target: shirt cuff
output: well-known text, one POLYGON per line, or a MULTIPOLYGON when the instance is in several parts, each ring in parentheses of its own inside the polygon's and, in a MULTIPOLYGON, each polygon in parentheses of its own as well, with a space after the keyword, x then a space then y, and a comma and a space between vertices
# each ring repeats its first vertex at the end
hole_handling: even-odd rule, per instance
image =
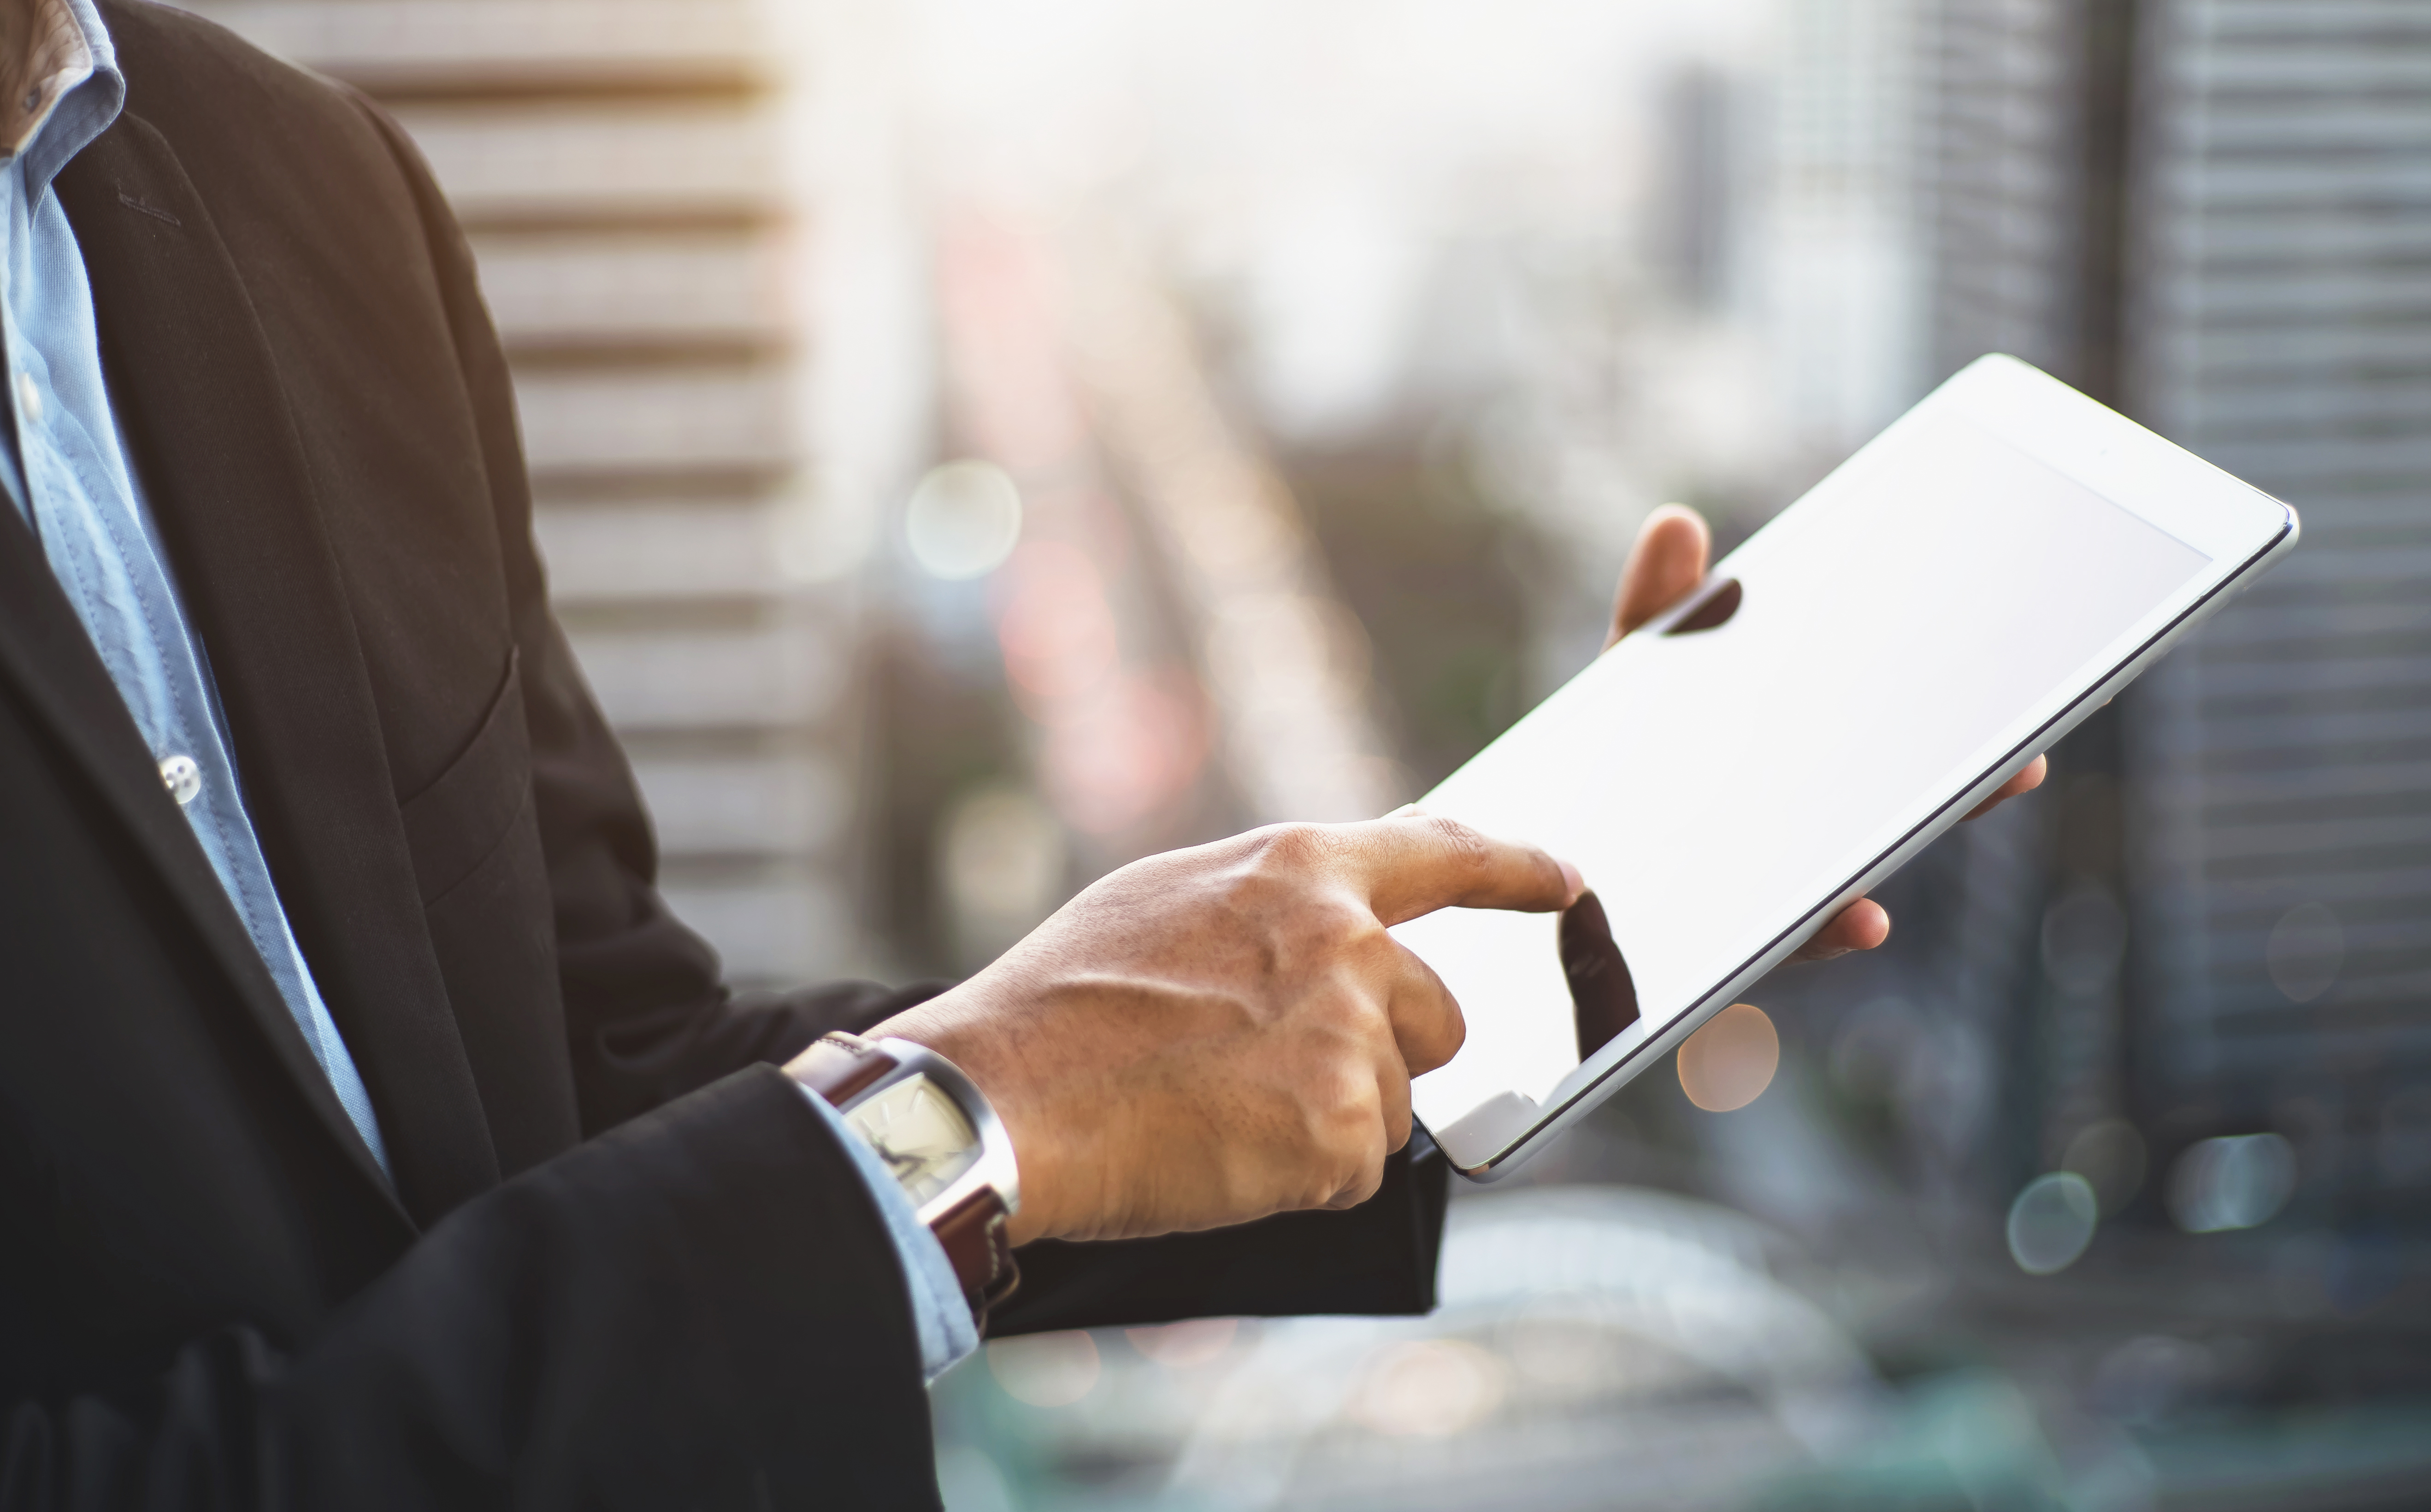
POLYGON ((921 1354, 924 1377, 930 1383, 977 1350, 980 1341, 974 1317, 947 1254, 880 1156, 845 1122, 838 1111, 821 1095, 797 1082, 796 1086, 844 1146, 874 1197, 903 1267, 921 1354))

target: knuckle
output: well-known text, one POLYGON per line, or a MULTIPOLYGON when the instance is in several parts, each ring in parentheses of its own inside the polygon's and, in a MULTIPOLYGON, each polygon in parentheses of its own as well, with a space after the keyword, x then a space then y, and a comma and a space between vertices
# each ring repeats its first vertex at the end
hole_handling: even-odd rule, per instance
POLYGON ((1312 823, 1296 822, 1271 825, 1255 832, 1255 863, 1261 871, 1298 873, 1316 869, 1327 860, 1334 845, 1332 838, 1323 826, 1312 823))
POLYGON ((1298 1105, 1306 1158, 1301 1170, 1306 1181, 1295 1205, 1305 1208, 1343 1208, 1361 1203, 1380 1189, 1391 1122, 1373 1075, 1366 1067, 1337 1061, 1322 1074, 1310 1077, 1298 1105))
POLYGON ((1332 1210, 1344 1210, 1360 1205, 1381 1191, 1384 1160, 1381 1146, 1362 1162, 1346 1182, 1337 1188, 1326 1205, 1332 1210))
POLYGON ((1359 1005, 1379 997, 1394 968, 1392 953, 1398 946, 1366 906, 1340 896, 1318 896, 1300 899, 1288 930, 1296 956, 1329 982, 1324 997, 1332 1009, 1355 1011, 1359 1005))
POLYGON ((1338 951, 1360 982, 1378 985, 1389 983, 1400 975, 1403 948, 1365 906, 1343 906, 1329 923, 1338 951))
POLYGON ((1371 1071, 1351 1054, 1323 1055, 1320 1066, 1305 1072, 1294 1093, 1303 1147, 1326 1155, 1328 1164, 1336 1164, 1344 1152, 1355 1150, 1367 1128, 1377 1122, 1377 1094, 1371 1071))
POLYGON ((1490 844, 1481 833, 1465 823, 1453 819, 1430 815, 1421 822, 1429 825, 1445 851, 1449 861, 1455 867, 1473 872, 1484 870, 1492 856, 1490 844))
POLYGON ((1393 1018, 1385 993, 1379 989, 1377 975, 1366 969, 1352 969, 1338 989, 1326 994, 1325 1016, 1338 1043, 1338 1053, 1357 1074, 1365 1074, 1368 1057, 1394 1039, 1393 1018))
POLYGON ((1450 1061, 1465 1047, 1467 1037, 1466 1016, 1456 1008, 1450 1014, 1441 1038, 1440 1046, 1444 1062, 1450 1061))
POLYGON ((1304 916, 1315 930, 1341 951, 1365 950, 1383 931, 1368 909, 1361 902, 1337 891, 1329 890, 1312 897, 1304 916))
POLYGON ((1316 1075, 1304 1095, 1307 1113, 1318 1127, 1314 1131, 1317 1138, 1329 1144, 1338 1140, 1345 1126, 1354 1131, 1377 1101, 1373 1073, 1355 1049, 1347 1046, 1343 1053, 1325 1057, 1324 1069, 1316 1075))
POLYGON ((1422 1075, 1450 1062, 1458 1054, 1466 1040, 1466 1022, 1455 1012, 1438 1026, 1432 1026, 1411 1048, 1407 1069, 1412 1076, 1422 1075))
POLYGON ((1398 964, 1403 972, 1403 985, 1397 998, 1404 1006, 1399 1022, 1403 1027, 1401 1038, 1410 1074, 1414 1076, 1438 1068, 1454 1057, 1466 1043, 1467 1026, 1464 1012, 1439 976, 1422 960, 1403 948, 1398 964))
POLYGON ((1338 841, 1321 826, 1313 824, 1283 824, 1266 827, 1242 838, 1242 847, 1220 874, 1219 887, 1229 907, 1237 912, 1270 920, 1287 935, 1303 934, 1314 922, 1338 925, 1343 902, 1333 897, 1326 880, 1338 841))

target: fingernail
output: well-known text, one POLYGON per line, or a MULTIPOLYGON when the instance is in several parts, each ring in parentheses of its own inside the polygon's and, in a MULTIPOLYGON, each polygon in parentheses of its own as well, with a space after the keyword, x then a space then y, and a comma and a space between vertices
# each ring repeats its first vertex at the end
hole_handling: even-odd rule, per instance
POLYGON ((1565 906, 1576 901, 1585 890, 1585 884, 1582 873, 1574 865, 1565 860, 1558 863, 1566 883, 1565 906))

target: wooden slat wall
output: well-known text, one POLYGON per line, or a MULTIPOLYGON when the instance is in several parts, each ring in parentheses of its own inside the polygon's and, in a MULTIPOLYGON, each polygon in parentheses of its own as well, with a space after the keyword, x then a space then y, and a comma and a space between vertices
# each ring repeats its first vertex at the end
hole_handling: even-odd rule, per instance
POLYGON ((654 804, 669 895, 743 979, 789 979, 850 969, 859 948, 849 887, 851 744, 841 732, 853 690, 849 591, 791 583, 780 563, 788 523, 809 493, 803 393, 813 346, 799 288, 810 216, 789 174, 788 82, 773 8, 762 0, 244 0, 193 7, 282 55, 365 88, 397 116, 428 158, 475 243, 488 299, 510 349, 559 611, 654 804))

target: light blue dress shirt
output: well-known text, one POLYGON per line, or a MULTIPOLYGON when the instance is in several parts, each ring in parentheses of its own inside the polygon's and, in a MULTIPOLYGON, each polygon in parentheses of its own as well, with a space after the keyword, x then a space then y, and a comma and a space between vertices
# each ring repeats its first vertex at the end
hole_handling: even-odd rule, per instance
POLYGON ((200 645, 191 633, 105 389, 91 294, 76 241, 50 183, 59 170, 117 118, 126 91, 109 40, 89 0, 68 0, 90 54, 90 75, 66 91, 0 175, 0 342, 6 346, 9 445, 0 449, 0 476, 91 637, 198 840, 345 1112, 385 1171, 388 1159, 369 1095, 294 939, 245 810, 221 712, 200 645))
MULTIPOLYGON (((126 94, 111 42, 90 0, 64 0, 90 53, 90 73, 64 91, 0 176, 0 344, 6 355, 6 445, 0 447, 0 482, 34 534, 157 760, 162 774, 345 1112, 384 1171, 389 1160, 366 1089, 292 932, 248 815, 209 663, 185 614, 105 386, 92 297, 79 247, 51 184, 59 170, 118 118, 126 94)), ((933 1377, 978 1347, 974 1321, 947 1257, 878 1154, 852 1133, 827 1103, 805 1088, 803 1094, 848 1152, 872 1192, 903 1262, 927 1377, 933 1377)))

